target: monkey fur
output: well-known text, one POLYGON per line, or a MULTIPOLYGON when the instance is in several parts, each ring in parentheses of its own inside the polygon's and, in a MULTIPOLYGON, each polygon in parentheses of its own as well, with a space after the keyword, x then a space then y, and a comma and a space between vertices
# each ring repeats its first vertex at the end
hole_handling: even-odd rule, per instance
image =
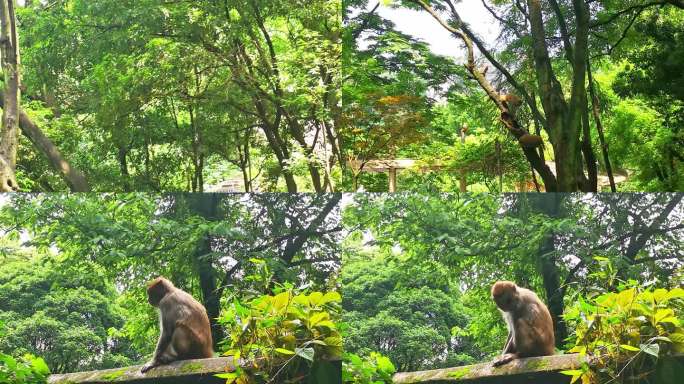
POLYGON ((552 319, 548 309, 535 293, 527 289, 519 287, 514 283, 509 281, 498 281, 491 287, 491 295, 506 322, 509 332, 506 344, 501 357, 493 362, 493 366, 500 366, 518 358, 537 356, 553 355, 555 350, 555 340, 552 319))
POLYGON ((178 360, 208 358, 213 357, 213 345, 210 324, 205 308, 189 294, 182 290, 177 288, 168 280, 162 277, 158 277, 149 284, 147 290, 148 302, 159 309, 161 333, 152 359, 142 367, 141 372, 144 373, 154 367, 178 360))
POLYGON ((511 106, 517 107, 521 105, 522 105, 522 100, 517 95, 513 94, 504 94, 500 95, 500 100, 502 103, 506 103, 511 106))

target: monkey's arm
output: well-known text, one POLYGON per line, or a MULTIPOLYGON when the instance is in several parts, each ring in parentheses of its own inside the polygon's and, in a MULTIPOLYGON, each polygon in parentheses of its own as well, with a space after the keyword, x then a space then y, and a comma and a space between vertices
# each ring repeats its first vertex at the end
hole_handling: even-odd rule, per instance
POLYGON ((166 330, 170 328, 162 325, 162 330, 154 353, 152 359, 146 364, 142 367, 141 372, 144 373, 154 367, 162 364, 161 358, 167 349, 172 339, 172 333, 166 330))
POLYGON ((515 344, 513 338, 513 332, 509 331, 506 344, 502 352, 502 355, 509 353, 514 353, 515 351, 515 344))

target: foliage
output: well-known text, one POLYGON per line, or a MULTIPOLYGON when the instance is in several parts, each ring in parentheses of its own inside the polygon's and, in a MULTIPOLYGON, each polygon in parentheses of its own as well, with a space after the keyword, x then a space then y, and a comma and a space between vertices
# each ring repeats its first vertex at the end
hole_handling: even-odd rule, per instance
POLYGON ((27 354, 20 359, 16 359, 10 355, 0 353, 0 382, 10 384, 34 384, 45 383, 50 370, 42 358, 27 354))
POLYGON ((377 352, 371 352, 368 356, 364 357, 351 353, 345 353, 344 355, 342 383, 367 384, 388 384, 392 383, 392 375, 396 372, 396 368, 392 363, 390 359, 377 352))
MULTIPOLYGON (((202 194, 156 195, 143 193, 101 195, 91 194, 9 194, 0 204, 0 319, 8 324, 7 337, 0 342, 0 348, 15 357, 29 352, 43 357, 54 373, 125 366, 141 362, 152 352, 159 335, 157 313, 145 298, 145 282, 162 274, 203 303, 213 324, 222 310, 234 304, 233 299, 221 302, 230 293, 244 308, 254 304, 255 315, 273 315, 256 304, 256 299, 273 293, 274 288, 286 283, 294 304, 303 320, 325 311, 334 323, 339 318, 335 277, 340 265, 339 256, 340 221, 338 204, 342 196, 334 194, 304 195, 292 194, 224 195, 202 194), (325 298, 334 302, 300 309, 299 295, 315 302, 317 294, 307 292, 329 292, 325 298)), ((316 362, 312 369, 312 377, 325 374, 330 367, 317 357, 334 349, 335 344, 326 348, 318 344, 296 347, 316 350, 316 362)), ((254 333, 275 330, 283 319, 269 325, 266 319, 254 333)), ((337 331, 333 329, 317 329, 317 336, 332 338, 337 331)), ((214 341, 224 340, 224 328, 215 325, 214 341)), ((314 330, 294 328, 295 332, 312 336, 314 330)), ((296 360, 298 368, 308 366, 296 360)))
MULTIPOLYGON (((583 364, 582 369, 563 372, 572 377, 573 382, 581 379, 583 383, 601 383, 609 381, 623 383, 650 381, 660 376, 663 382, 674 382, 674 376, 667 378, 671 373, 667 364, 681 364, 666 357, 684 352, 684 289, 678 287, 670 290, 650 287, 633 280, 618 285, 617 291, 598 294, 585 298, 580 296, 574 306, 565 312, 565 319, 575 325, 575 332, 571 338, 570 345, 575 345, 567 352, 579 352, 581 356, 588 357, 589 364, 583 364)), ((600 262, 607 266, 605 278, 609 279, 608 273, 613 271, 608 259, 599 258, 600 262)))
POLYGON ((631 108, 627 116, 622 117, 623 113, 618 109, 615 113, 616 119, 631 119, 636 125, 631 129, 632 122, 623 121, 613 140, 619 146, 626 147, 631 151, 617 158, 624 158, 629 166, 637 169, 637 183, 633 188, 640 190, 681 190, 684 182, 682 151, 684 147, 684 96, 683 90, 684 78, 681 74, 684 66, 684 35, 681 31, 684 27, 684 17, 681 10, 664 9, 637 20, 635 27, 640 36, 633 39, 628 49, 624 49, 621 54, 626 60, 619 70, 612 85, 612 90, 628 102, 633 101, 626 106, 631 108))
MULTIPOLYGON (((49 368, 43 359, 27 353, 20 358, 16 358, 8 354, 2 353, 0 349, 0 382, 10 384, 36 384, 45 383, 47 376, 50 372, 49 368)), ((2 340, 5 335, 5 325, 3 321, 0 321, 0 345, 2 344, 2 340)))
MULTIPOLYGON (((334 123, 340 95, 340 2, 317 0, 304 2, 300 0, 246 2, 242 0, 180 2, 97 0, 78 0, 47 3, 34 1, 18 7, 23 68, 23 107, 43 131, 54 142, 72 166, 84 171, 93 191, 198 191, 230 179, 246 190, 332 190, 332 178, 339 177, 339 148, 334 123)), ((65 185, 29 141, 22 138, 19 161, 22 189, 37 191, 65 190, 65 185)))
POLYGON ((46 256, 40 257, 36 256, 29 259, 20 259, 7 262, 3 267, 0 285, 0 319, 5 321, 7 329, 0 343, 0 348, 15 355, 41 355, 52 371, 57 373, 110 368, 117 365, 129 364, 141 356, 127 348, 129 344, 126 338, 113 336, 111 332, 122 327, 124 322, 122 309, 115 303, 115 295, 112 286, 103 283, 96 266, 90 264, 71 269, 60 269, 46 256))
MULTIPOLYGON (((575 35, 580 28, 579 6, 568 0, 541 3, 542 36, 530 28, 530 10, 527 4, 510 1, 484 1, 471 7, 464 2, 431 1, 421 2, 413 0, 372 2, 365 0, 346 0, 343 64, 348 75, 343 87, 344 106, 356 125, 354 134, 344 133, 349 158, 365 158, 364 150, 378 133, 391 127, 375 124, 376 130, 368 129, 369 116, 377 116, 383 110, 370 101, 374 92, 395 97, 415 97, 423 101, 411 111, 424 117, 412 133, 421 135, 419 140, 396 141, 392 151, 379 151, 377 157, 405 157, 418 159, 432 165, 441 164, 441 168, 415 171, 400 178, 399 189, 423 192, 452 191, 459 189, 461 172, 465 172, 469 191, 530 190, 534 187, 529 164, 517 142, 501 123, 501 112, 492 101, 496 94, 527 94, 542 113, 537 117, 526 104, 514 112, 522 127, 531 133, 540 134, 548 144, 539 156, 557 169, 564 168, 565 151, 575 151, 583 166, 570 174, 588 174, 596 163, 601 174, 597 190, 606 189, 607 155, 621 191, 677 191, 682 189, 682 159, 684 115, 681 87, 684 64, 682 57, 684 19, 681 2, 600 1, 592 4, 586 23, 586 63, 571 58, 582 40, 575 35), (426 19, 432 19, 419 3, 433 8, 451 28, 466 27, 477 48, 474 69, 484 74, 494 93, 489 96, 461 64, 465 51, 461 42, 449 42, 450 57, 436 54, 446 43, 440 38, 423 37, 424 41, 402 31, 412 30, 410 18, 418 12, 426 19), (584 131, 579 118, 572 129, 564 129, 553 135, 553 121, 564 121, 553 116, 559 110, 571 110, 577 107, 576 116, 585 115, 587 137, 570 138, 567 133, 584 131), (587 69, 591 70, 596 100, 587 86, 585 90, 589 108, 569 102, 574 75, 581 73, 587 79, 587 69), (534 42, 550 35, 558 38, 545 41, 548 60, 536 67, 534 59, 542 53, 535 49, 534 42), (556 95, 565 107, 553 108, 541 100, 550 93, 548 87, 566 90, 556 95), (460 145, 459 131, 465 123, 470 129, 468 135, 475 138, 464 146, 460 145), (501 154, 492 153, 494 138, 502 144, 501 154), (548 74, 554 78, 554 85, 540 86, 548 74), (539 68, 548 66, 549 73, 541 74, 539 68)), ((387 191, 384 177, 363 175, 354 180, 370 191, 387 191)), ((441 27, 436 20, 429 20, 433 27, 441 27)), ((562 189, 576 191, 574 184, 562 189)))
MULTIPOLYGON (((452 335, 452 328, 466 328, 473 313, 464 304, 464 299, 456 289, 448 283, 448 273, 446 269, 434 264, 430 266, 412 266, 398 262, 376 250, 364 250, 351 246, 345 253, 342 283, 345 291, 343 320, 347 325, 344 338, 346 351, 368 358, 375 352, 383 353, 400 371, 410 371, 435 367, 446 367, 472 362, 481 357, 469 334, 452 335)), ((474 308, 479 303, 472 303, 474 308)))
POLYGON ((250 362, 250 366, 232 373, 219 374, 218 377, 227 379, 227 383, 305 382, 309 383, 334 382, 339 375, 339 370, 335 368, 334 361, 341 359, 342 349, 342 340, 337 324, 340 309, 338 304, 341 300, 339 293, 332 291, 325 293, 316 291, 309 293, 298 292, 289 285, 274 290, 277 294, 260 296, 246 301, 235 298, 230 302, 219 318, 219 323, 226 327, 230 335, 229 339, 223 342, 222 355, 231 356, 237 361, 243 358, 250 362))
POLYGON ((517 194, 511 195, 402 193, 398 194, 356 194, 343 211, 343 223, 352 231, 344 242, 342 280, 345 294, 343 317, 350 327, 345 336, 345 351, 363 356, 376 351, 386 355, 400 371, 427 369, 466 364, 487 359, 500 352, 506 338, 506 327, 490 297, 489 288, 497 280, 511 280, 538 293, 554 315, 556 329, 568 329, 566 334, 557 333, 557 346, 560 350, 565 337, 573 333, 574 323, 566 324, 561 316, 579 295, 588 295, 596 286, 614 290, 613 280, 592 277, 591 273, 599 263, 594 256, 606 257, 614 263, 614 272, 622 278, 658 282, 662 287, 677 285, 676 272, 682 268, 681 256, 684 245, 684 231, 679 223, 684 212, 683 194, 517 194))

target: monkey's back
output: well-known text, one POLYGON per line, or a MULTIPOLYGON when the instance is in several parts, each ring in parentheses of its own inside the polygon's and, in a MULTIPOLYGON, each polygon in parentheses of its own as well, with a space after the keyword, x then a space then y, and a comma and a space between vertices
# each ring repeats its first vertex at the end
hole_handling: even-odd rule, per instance
POLYGON ((538 356, 553 355, 555 351, 555 339, 552 319, 549 310, 533 291, 519 287, 518 289, 522 299, 526 304, 528 311, 517 319, 515 340, 516 350, 522 356, 538 356))
POLYGON ((213 342, 210 323, 205 307, 186 292, 176 288, 173 292, 168 294, 160 303, 160 307, 164 305, 175 305, 175 319, 169 319, 174 323, 167 325, 175 329, 173 342, 174 348, 178 354, 179 359, 183 359, 204 358, 213 357, 213 342), (175 336, 178 331, 178 337, 175 336))

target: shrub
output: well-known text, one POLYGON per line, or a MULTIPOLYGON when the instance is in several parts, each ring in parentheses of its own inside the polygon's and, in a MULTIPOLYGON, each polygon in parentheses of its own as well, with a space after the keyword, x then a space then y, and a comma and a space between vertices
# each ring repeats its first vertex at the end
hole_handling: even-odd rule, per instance
POLYGON ((365 357, 350 353, 345 353, 343 364, 343 383, 366 384, 387 384, 392 383, 392 376, 396 370, 389 358, 377 352, 371 352, 369 356, 365 357))
POLYGON ((587 299, 580 297, 578 302, 563 315, 570 324, 574 323, 576 327, 572 348, 567 352, 577 352, 588 359, 579 370, 563 371, 572 377, 572 382, 582 379, 582 383, 594 383, 613 382, 617 383, 648 382, 670 376, 669 380, 674 380, 674 375, 667 373, 680 363, 666 357, 684 352, 684 328, 681 322, 684 312, 682 302, 684 295, 684 289, 650 289, 632 281, 620 286, 617 292, 609 292, 587 299))
MULTIPOLYGON (((48 366, 42 358, 27 354, 17 359, 10 355, 0 352, 0 383, 17 384, 32 384, 45 383, 49 370, 48 366)), ((3 334, 4 324, 0 321, 0 338, 3 334)))
POLYGON ((233 356, 236 361, 243 359, 249 363, 235 372, 216 375, 232 383, 298 382, 321 383, 334 383, 340 380, 339 360, 342 353, 342 341, 336 322, 339 316, 341 297, 338 292, 326 292, 296 293, 293 288, 281 288, 282 292, 272 295, 262 295, 242 304, 236 297, 219 318, 219 322, 224 325, 231 335, 223 344, 223 355, 233 356))

